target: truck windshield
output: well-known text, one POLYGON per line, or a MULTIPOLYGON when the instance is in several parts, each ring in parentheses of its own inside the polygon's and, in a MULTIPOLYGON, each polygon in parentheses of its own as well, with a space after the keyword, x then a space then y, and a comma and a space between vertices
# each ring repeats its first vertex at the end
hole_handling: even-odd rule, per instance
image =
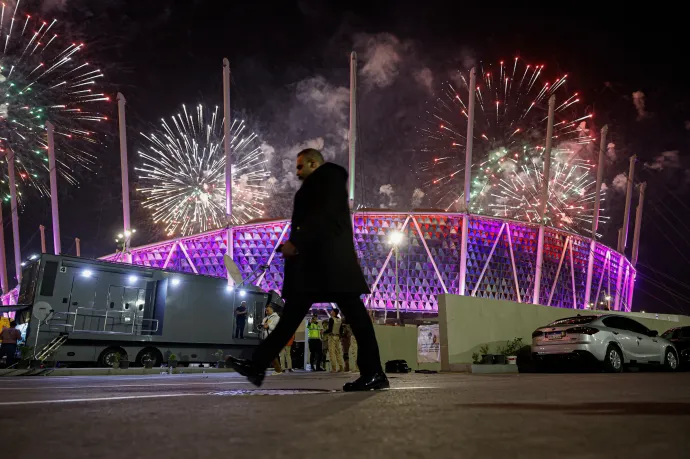
POLYGON ((21 305, 32 305, 35 297, 40 262, 36 261, 22 268, 22 279, 17 303, 21 305))

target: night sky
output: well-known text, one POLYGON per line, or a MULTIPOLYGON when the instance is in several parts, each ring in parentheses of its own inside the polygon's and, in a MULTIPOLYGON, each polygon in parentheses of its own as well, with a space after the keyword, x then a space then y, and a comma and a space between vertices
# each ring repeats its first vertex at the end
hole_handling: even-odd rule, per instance
MULTIPOLYGON (((376 2, 296 1, 264 2, 181 0, 68 0, 22 1, 44 16, 58 18, 72 37, 85 40, 91 57, 107 72, 106 90, 112 95, 121 90, 126 97, 132 188, 136 185, 137 150, 141 145, 140 131, 149 132, 159 119, 176 113, 182 103, 222 105, 222 57, 231 60, 233 117, 244 117, 273 151, 271 171, 280 183, 292 181, 292 163, 284 168, 281 160, 292 158, 297 148, 320 140, 329 159, 342 164, 346 161, 347 106, 342 90, 349 86, 349 51, 358 51, 361 67, 380 50, 394 51, 396 58, 377 82, 360 77, 360 155, 358 159, 358 200, 373 208, 387 203, 378 188, 389 183, 396 192, 396 209, 409 210, 413 189, 419 186, 414 165, 423 159, 418 153, 420 117, 432 96, 413 76, 421 68, 429 69, 436 86, 454 70, 465 69, 480 61, 508 60, 517 55, 570 75, 568 84, 594 109, 596 130, 608 122, 616 153, 606 164, 606 183, 627 170, 629 155, 639 155, 637 182, 648 181, 635 309, 690 313, 690 212, 687 161, 690 130, 690 93, 681 59, 688 34, 678 18, 629 8, 597 9, 588 4, 553 4, 540 9, 467 7, 464 2, 416 1, 376 2), (639 90, 646 96, 643 113, 633 103, 632 94, 639 90), (676 152, 659 161, 664 152, 676 152), (661 166, 653 170, 643 164, 661 166)), ((81 237, 83 256, 96 257, 115 251, 114 237, 121 227, 120 173, 116 123, 105 127, 96 172, 81 174, 79 189, 60 182, 60 205, 63 252, 74 253, 73 237, 81 237)), ((20 216, 22 251, 25 257, 40 251, 38 224, 50 225, 50 200, 29 199, 20 216)), ((131 192, 133 225, 138 231, 133 246, 163 239, 161 229, 151 225, 141 207, 140 195, 131 192)), ((623 215, 623 195, 609 189, 606 206, 612 221, 602 229, 605 243, 613 247, 623 215)), ((290 190, 284 188, 268 211, 274 217, 288 217, 290 190)), ((10 212, 8 204, 3 207, 9 273, 13 273, 10 212)), ((116 105, 112 103, 111 119, 116 121, 116 105)))

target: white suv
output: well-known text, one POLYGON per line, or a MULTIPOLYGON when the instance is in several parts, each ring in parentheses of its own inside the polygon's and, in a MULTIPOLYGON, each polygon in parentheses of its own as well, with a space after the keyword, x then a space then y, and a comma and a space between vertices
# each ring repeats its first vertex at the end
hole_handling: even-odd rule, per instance
POLYGON ((532 335, 532 354, 538 369, 544 369, 552 360, 592 358, 603 364, 606 370, 613 372, 621 372, 626 365, 645 364, 664 365, 667 370, 675 371, 678 367, 678 352, 671 342, 658 336, 658 332, 650 330, 635 320, 619 315, 580 315, 559 320, 538 329, 532 335))

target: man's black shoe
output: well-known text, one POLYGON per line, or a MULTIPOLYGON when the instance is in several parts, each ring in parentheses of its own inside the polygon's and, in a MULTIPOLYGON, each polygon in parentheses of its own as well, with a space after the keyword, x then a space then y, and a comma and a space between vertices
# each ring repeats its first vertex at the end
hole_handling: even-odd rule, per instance
POLYGON ((262 370, 256 370, 250 360, 236 358, 232 356, 228 356, 226 359, 226 366, 229 366, 243 376, 247 377, 250 382, 260 388, 266 373, 262 370))
POLYGON ((388 379, 382 371, 369 376, 362 376, 356 380, 345 384, 343 388, 344 392, 379 390, 390 388, 388 379))

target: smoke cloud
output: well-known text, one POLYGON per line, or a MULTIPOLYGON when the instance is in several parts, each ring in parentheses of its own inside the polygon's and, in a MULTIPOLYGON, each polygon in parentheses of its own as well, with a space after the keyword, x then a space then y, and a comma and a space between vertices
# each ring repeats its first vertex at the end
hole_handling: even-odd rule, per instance
POLYGON ((414 73, 415 80, 423 87, 428 90, 433 95, 433 76, 431 71, 428 67, 424 67, 424 68, 414 73))
POLYGON ((641 91, 637 91, 632 94, 633 100, 634 105, 637 111, 638 115, 637 120, 641 120, 647 117, 647 113, 645 109, 646 102, 645 99, 645 94, 641 91))
POLYGON ((388 33, 381 33, 376 35, 362 34, 358 34, 355 38, 355 49, 363 49, 361 55, 365 63, 360 72, 361 75, 364 79, 365 84, 382 88, 390 86, 398 75, 401 62, 403 59, 402 55, 408 52, 411 48, 410 42, 403 42, 393 35, 388 33))
POLYGON ((421 206, 422 200, 424 198, 425 194, 421 189, 417 188, 413 191, 412 198, 411 207, 413 208, 417 208, 421 206))
POLYGON ((614 143, 609 143, 607 146, 606 154, 608 158, 612 161, 614 161, 617 159, 616 154, 616 147, 614 143))
POLYGON ((384 201, 379 207, 386 207, 390 208, 394 207, 397 203, 395 199, 395 195, 393 187, 391 184, 388 184, 380 186, 379 193, 386 197, 388 201, 384 201))
POLYGON ((667 151, 656 157, 652 163, 646 163, 644 167, 657 171, 661 171, 671 169, 675 169, 680 167, 680 163, 678 153, 678 151, 667 151))
POLYGON ((313 110, 335 122, 343 122, 347 121, 349 101, 349 89, 344 87, 336 87, 328 83, 324 77, 319 75, 299 82, 296 87, 296 97, 298 101, 308 106, 313 110))
POLYGON ((620 173, 613 179, 612 186, 615 191, 618 192, 624 193, 626 191, 627 185, 627 178, 626 174, 622 173, 620 173))

